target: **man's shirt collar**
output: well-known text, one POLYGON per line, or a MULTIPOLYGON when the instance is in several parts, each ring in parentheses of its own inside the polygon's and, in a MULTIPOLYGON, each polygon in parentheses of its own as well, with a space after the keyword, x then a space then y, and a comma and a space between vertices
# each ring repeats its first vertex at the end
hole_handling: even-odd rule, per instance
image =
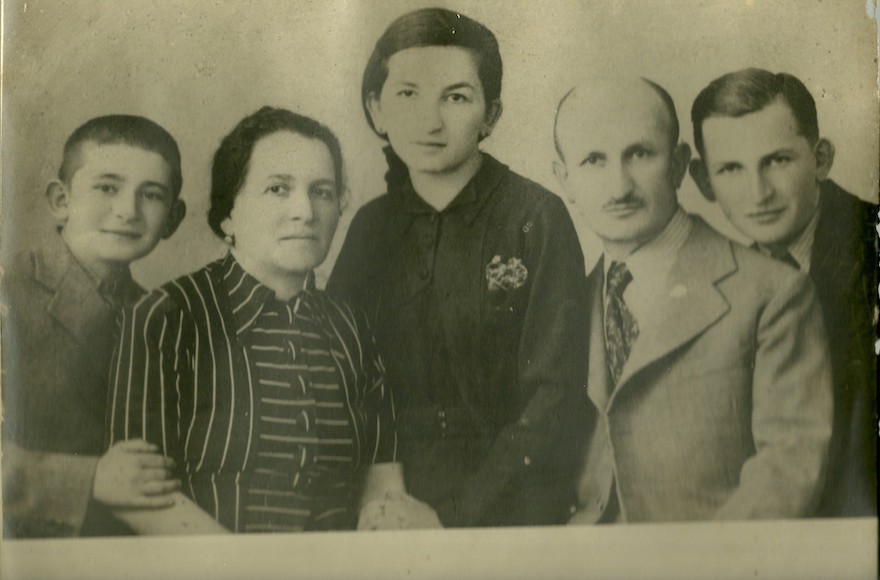
MULTIPOLYGON (((791 255, 797 263, 801 271, 809 274, 811 263, 812 249, 822 208, 818 207, 811 219, 797 237, 790 243, 786 249, 791 255)), ((766 255, 774 256, 770 249, 758 244, 759 250, 766 255)))
POLYGON ((624 291, 623 299, 642 328, 647 328, 658 314, 654 308, 658 288, 662 288, 681 250, 693 227, 692 218, 679 206, 671 220, 659 234, 622 259, 613 260, 606 254, 604 258, 605 285, 603 289, 603 300, 607 291, 608 270, 612 261, 624 262, 632 275, 632 281, 624 291))
POLYGON ((607 280, 607 273, 612 261, 625 262, 634 280, 643 279, 662 280, 671 269, 679 252, 690 232, 692 227, 692 221, 689 215, 679 206, 673 216, 663 230, 655 237, 639 247, 623 259, 613 260, 606 253, 604 257, 604 272, 607 280))

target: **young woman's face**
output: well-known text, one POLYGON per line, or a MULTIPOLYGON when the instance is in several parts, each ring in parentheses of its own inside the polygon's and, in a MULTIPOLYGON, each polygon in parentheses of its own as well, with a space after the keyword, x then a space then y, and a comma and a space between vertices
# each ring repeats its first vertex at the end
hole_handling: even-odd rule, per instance
POLYGON ((245 180, 236 196, 230 216, 221 224, 223 231, 235 238, 233 253, 250 273, 260 280, 261 276, 304 276, 325 259, 334 235, 340 214, 339 195, 340 184, 336 183, 333 160, 328 148, 322 141, 283 130, 262 137, 253 148, 245 180))
POLYGON ((386 133, 393 149, 411 171, 432 174, 452 174, 479 153, 478 144, 481 133, 490 131, 500 109, 496 102, 487 107, 479 76, 476 56, 470 51, 459 47, 441 46, 407 48, 392 55, 388 62, 388 75, 380 95, 371 95, 368 105, 374 124, 380 132, 386 133))

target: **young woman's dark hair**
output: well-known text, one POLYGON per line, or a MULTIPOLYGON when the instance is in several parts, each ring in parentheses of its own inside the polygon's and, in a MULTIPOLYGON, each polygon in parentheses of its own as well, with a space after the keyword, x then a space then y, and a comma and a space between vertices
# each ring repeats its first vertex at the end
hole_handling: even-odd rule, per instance
MULTIPOLYGON (((396 53, 409 48, 444 46, 464 48, 472 52, 477 57, 478 73, 487 107, 500 98, 503 68, 498 43, 493 33, 483 25, 461 14, 441 8, 426 8, 405 14, 392 22, 377 42, 363 74, 361 100, 368 123, 375 133, 386 140, 387 136, 377 131, 368 109, 368 100, 372 96, 378 99, 388 75, 388 60, 396 53)), ((407 169, 404 163, 389 146, 384 149, 389 168, 385 178, 389 185, 407 177, 407 169)))
POLYGON ((341 147, 337 138, 330 129, 311 118, 283 109, 266 106, 245 118, 224 138, 214 156, 212 168, 212 175, 208 221, 211 228, 221 239, 225 236, 220 224, 230 215, 237 195, 245 180, 249 164, 254 147, 259 140, 268 135, 282 131, 288 131, 321 141, 327 146, 334 163, 334 174, 338 189, 337 196, 342 204, 346 190, 341 147))

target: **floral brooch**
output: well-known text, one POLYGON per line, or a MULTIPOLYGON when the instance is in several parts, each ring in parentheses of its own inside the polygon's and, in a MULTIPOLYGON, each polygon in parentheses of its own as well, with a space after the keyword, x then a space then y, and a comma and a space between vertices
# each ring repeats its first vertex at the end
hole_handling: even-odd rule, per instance
POLYGON ((495 255, 486 267, 486 278, 489 291, 504 290, 513 290, 519 288, 524 285, 528 275, 528 271, 520 258, 511 257, 506 263, 502 262, 501 255, 495 255))

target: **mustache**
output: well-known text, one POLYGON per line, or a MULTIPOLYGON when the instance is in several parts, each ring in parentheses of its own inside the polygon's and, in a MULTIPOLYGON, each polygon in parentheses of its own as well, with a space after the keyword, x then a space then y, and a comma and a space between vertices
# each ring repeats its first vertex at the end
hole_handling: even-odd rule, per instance
POLYGON ((623 209, 638 205, 642 205, 643 201, 630 191, 622 197, 617 197, 605 203, 602 207, 602 211, 611 211, 623 209))

